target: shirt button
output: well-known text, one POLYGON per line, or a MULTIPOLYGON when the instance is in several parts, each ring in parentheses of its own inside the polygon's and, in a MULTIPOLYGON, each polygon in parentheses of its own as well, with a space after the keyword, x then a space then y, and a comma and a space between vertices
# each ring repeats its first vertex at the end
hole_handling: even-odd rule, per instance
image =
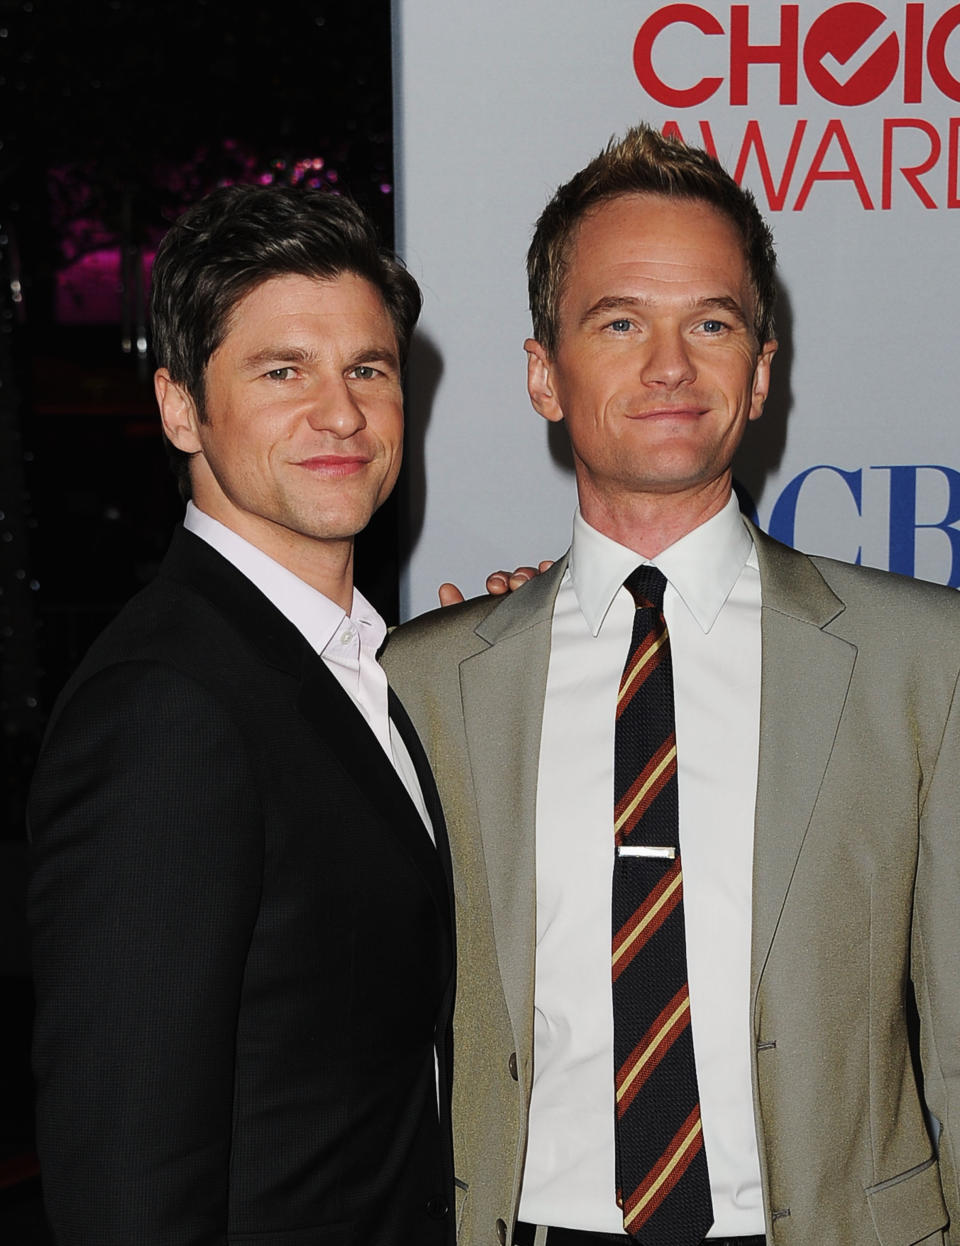
POLYGON ((340 642, 344 645, 348 645, 354 640, 354 633, 349 630, 345 630, 340 636, 340 642))
POLYGON ((427 1203, 426 1207, 427 1213, 432 1219, 441 1220, 446 1217, 448 1210, 446 1203, 440 1198, 432 1198, 427 1203))
POLYGON ((497 1239, 501 1246, 506 1246, 507 1240, 507 1227, 505 1221, 502 1219, 497 1219, 495 1227, 496 1231, 497 1239))
POLYGON ((518 1067, 516 1054, 514 1051, 510 1056, 508 1062, 508 1070, 513 1080, 518 1081, 518 1067))

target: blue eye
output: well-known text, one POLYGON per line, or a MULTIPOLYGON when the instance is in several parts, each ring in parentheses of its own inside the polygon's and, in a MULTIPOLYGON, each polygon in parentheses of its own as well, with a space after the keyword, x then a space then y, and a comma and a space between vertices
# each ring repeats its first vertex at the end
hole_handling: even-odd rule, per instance
POLYGON ((620 333, 629 331, 631 327, 631 322, 627 319, 617 319, 608 326, 616 332, 620 333))
POLYGON ((724 323, 718 320, 707 320, 703 322, 702 327, 707 333, 712 334, 721 332, 727 327, 724 323))

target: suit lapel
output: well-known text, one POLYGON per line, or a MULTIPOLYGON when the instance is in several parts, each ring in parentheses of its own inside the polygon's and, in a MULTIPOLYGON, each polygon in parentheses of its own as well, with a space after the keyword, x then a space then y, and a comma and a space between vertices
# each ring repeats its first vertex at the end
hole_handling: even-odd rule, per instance
POLYGON ((359 799, 365 800, 385 822, 419 870, 446 924, 449 910, 448 892, 440 863, 419 814, 403 784, 363 716, 299 631, 251 581, 202 539, 181 528, 176 531, 160 574, 177 581, 205 598, 252 647, 263 662, 299 680, 298 709, 355 784, 359 799))
POLYGON ((476 631, 485 648, 460 663, 460 685, 467 744, 477 802, 499 965, 509 1012, 518 1044, 531 1042, 536 932, 535 824, 541 725, 549 656, 553 604, 566 563, 564 559, 490 613, 476 631))
POLYGON ((756 991, 777 926, 835 739, 856 658, 856 646, 824 629, 845 609, 842 601, 831 591, 810 559, 775 542, 754 529, 762 586, 762 672, 759 763, 754 845, 752 992, 756 991))
POLYGON ((389 759, 360 712, 318 655, 305 644, 298 708, 357 787, 358 793, 390 828, 393 837, 420 872, 446 924, 448 919, 449 899, 440 861, 418 811, 389 759))
POLYGON ((420 739, 400 699, 390 687, 389 692, 389 710, 390 716, 408 751, 415 768, 433 830, 437 856, 445 883, 446 899, 446 912, 451 933, 454 929, 453 890, 452 868, 444 814, 432 772, 420 739))
MULTIPOLYGON (((762 677, 759 771, 755 821, 752 986, 755 992, 772 941, 834 743, 856 657, 856 646, 824 629, 845 609, 810 559, 753 530, 762 582, 762 677)), ((460 684, 468 748, 478 808, 500 970, 517 1041, 530 1030, 535 948, 535 836, 537 775, 553 606, 567 559, 563 560, 490 613, 476 631, 483 648, 460 663, 460 684), (499 726, 499 737, 491 738, 491 723, 499 726)))
MULTIPOLYGON (((442 1089, 440 1100, 441 1124, 445 1138, 452 1138, 450 1119, 452 1096, 453 1047, 452 1018, 456 981, 454 970, 456 962, 455 937, 454 888, 450 853, 444 816, 436 784, 420 739, 401 701, 391 688, 389 692, 389 708, 390 716, 405 744, 415 767, 434 833, 437 857, 442 871, 445 886, 448 958, 446 971, 448 978, 436 1034, 436 1044, 439 1084, 442 1089)), ((452 1185, 454 1177, 452 1147, 444 1146, 444 1161, 448 1171, 448 1184, 452 1185)))
POLYGON ((297 676, 306 642, 301 633, 254 584, 207 542, 181 527, 175 531, 168 553, 160 569, 159 576, 173 580, 205 599, 245 641, 267 665, 297 676))

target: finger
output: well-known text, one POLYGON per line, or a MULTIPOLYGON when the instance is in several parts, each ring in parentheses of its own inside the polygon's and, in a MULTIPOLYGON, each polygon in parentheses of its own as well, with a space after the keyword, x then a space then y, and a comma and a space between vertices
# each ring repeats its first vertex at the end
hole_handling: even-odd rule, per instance
POLYGON ((448 606, 464 602, 464 596, 457 586, 449 582, 445 582, 439 588, 438 595, 441 606, 448 606))
POLYGON ((490 574, 485 581, 485 586, 488 593, 492 595, 502 595, 507 593, 510 587, 509 583, 510 575, 505 571, 501 570, 490 574))
POLYGON ((536 577, 539 573, 537 569, 531 566, 523 566, 515 569, 509 576, 509 586, 512 591, 518 588, 531 579, 536 577))
POLYGON ((554 560, 542 560, 538 565, 538 570, 541 574, 554 565, 554 560))

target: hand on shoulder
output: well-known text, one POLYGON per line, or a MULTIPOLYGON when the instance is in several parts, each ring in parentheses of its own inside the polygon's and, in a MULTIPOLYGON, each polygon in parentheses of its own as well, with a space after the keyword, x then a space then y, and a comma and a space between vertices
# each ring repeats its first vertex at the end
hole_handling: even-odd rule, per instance
MULTIPOLYGON (((541 560, 537 566, 521 566, 510 572, 500 570, 489 574, 485 583, 486 591, 492 596, 500 596, 514 591, 533 578, 549 569, 553 564, 553 560, 541 560)), ((446 582, 439 587, 438 596, 442 607, 464 602, 464 595, 454 583, 446 582)))

